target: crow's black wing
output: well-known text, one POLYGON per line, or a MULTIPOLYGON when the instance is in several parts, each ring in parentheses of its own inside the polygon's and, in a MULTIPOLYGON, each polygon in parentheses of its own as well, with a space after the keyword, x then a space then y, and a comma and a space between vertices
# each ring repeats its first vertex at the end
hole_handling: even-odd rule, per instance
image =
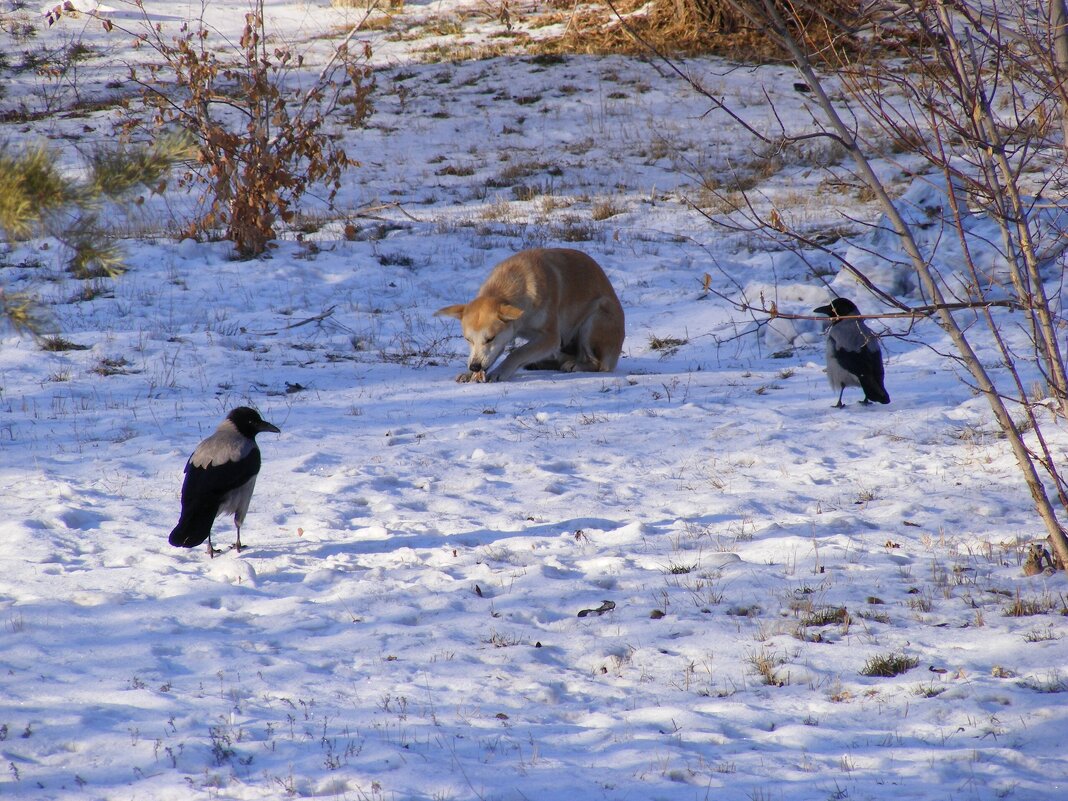
POLYGON ((187 463, 181 497, 182 507, 180 520, 170 535, 169 544, 180 547, 195 547, 207 540, 223 499, 230 492, 242 486, 259 473, 261 462, 259 448, 254 448, 240 460, 202 467, 193 466, 192 459, 187 463))
POLYGON ((843 368, 857 377, 867 399, 885 404, 890 402, 890 398, 884 387, 884 370, 881 353, 877 345, 856 350, 851 350, 840 347, 834 347, 834 357, 843 368))

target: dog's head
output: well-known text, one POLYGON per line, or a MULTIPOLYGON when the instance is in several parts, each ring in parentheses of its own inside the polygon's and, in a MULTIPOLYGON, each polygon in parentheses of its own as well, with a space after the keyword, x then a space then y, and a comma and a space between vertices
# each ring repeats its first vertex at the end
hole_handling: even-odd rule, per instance
POLYGON ((478 297, 469 303, 448 306, 438 310, 434 315, 457 318, 461 323, 463 334, 470 347, 468 369, 473 373, 485 371, 491 367, 516 335, 517 327, 516 322, 523 314, 522 309, 492 298, 478 297))

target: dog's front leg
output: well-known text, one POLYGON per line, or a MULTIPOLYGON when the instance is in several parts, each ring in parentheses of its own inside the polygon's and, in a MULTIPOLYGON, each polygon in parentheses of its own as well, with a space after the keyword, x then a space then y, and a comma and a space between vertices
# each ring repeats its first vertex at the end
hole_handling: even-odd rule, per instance
POLYGON ((508 381, 516 371, 529 364, 557 356, 559 348, 559 335, 555 332, 540 336, 515 349, 496 367, 489 372, 486 377, 486 381, 508 381))

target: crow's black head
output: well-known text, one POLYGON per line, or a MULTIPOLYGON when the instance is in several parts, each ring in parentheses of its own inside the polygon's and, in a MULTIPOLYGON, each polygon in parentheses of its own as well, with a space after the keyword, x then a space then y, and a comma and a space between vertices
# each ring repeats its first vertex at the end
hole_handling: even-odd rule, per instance
POLYGON ((814 313, 823 314, 833 318, 855 316, 861 315, 858 307, 849 299, 839 297, 833 299, 828 305, 819 307, 813 310, 814 313))
POLYGON ((249 407, 242 406, 234 409, 228 414, 227 419, 231 421, 240 433, 249 438, 254 439, 257 433, 266 432, 280 433, 280 429, 274 425, 262 419, 257 411, 249 407))

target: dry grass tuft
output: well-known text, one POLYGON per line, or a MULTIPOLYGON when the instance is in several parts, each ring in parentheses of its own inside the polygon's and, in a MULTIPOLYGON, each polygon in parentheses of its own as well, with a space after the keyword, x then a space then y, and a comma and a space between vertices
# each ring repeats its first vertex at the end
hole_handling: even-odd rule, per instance
POLYGON ((1056 602, 1051 596, 1047 595, 1041 598, 1024 598, 1018 589, 1013 600, 1005 609, 1004 614, 1008 617, 1024 617, 1045 614, 1056 607, 1056 602))
POLYGON ((594 221, 600 221, 625 213, 626 209, 622 206, 615 203, 611 200, 602 200, 594 203, 591 209, 591 216, 594 221))
POLYGON ((682 346, 688 343, 688 338, 666 337, 662 337, 654 335, 650 335, 649 340, 649 349, 660 352, 665 356, 674 354, 682 346))
POLYGON ((749 654, 746 660, 758 675, 762 677, 764 684, 769 686, 782 687, 789 684, 789 675, 782 675, 777 669, 784 663, 784 658, 763 647, 759 652, 749 654))
MULTIPOLYGON (((713 54, 745 61, 749 63, 786 61, 788 55, 763 31, 754 26, 728 4, 711 0, 654 0, 645 13, 633 14, 649 4, 646 0, 616 0, 613 4, 626 21, 622 23, 611 7, 589 6, 578 8, 572 0, 554 0, 548 5, 550 10, 529 20, 535 28, 553 24, 565 24, 564 33, 558 38, 538 41, 531 46, 546 54, 572 53, 598 55, 618 53, 631 54, 647 54, 650 46, 662 52, 688 55, 713 54)), ((844 44, 841 29, 827 30, 822 23, 824 15, 848 20, 856 16, 856 5, 842 0, 818 0, 801 9, 812 35, 811 45, 815 53, 833 40, 840 52, 844 44)))
POLYGON ((42 350, 49 352, 60 352, 76 350, 87 350, 88 346, 79 344, 59 335, 53 335, 42 337, 39 343, 42 350))

